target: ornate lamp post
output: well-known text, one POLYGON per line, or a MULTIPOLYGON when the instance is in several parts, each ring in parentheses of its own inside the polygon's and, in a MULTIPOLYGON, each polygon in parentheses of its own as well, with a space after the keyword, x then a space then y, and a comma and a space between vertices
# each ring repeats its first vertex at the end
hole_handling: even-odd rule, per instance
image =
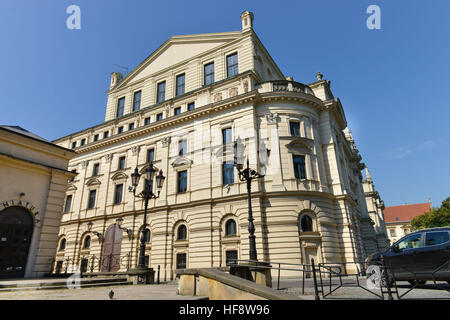
POLYGON ((161 169, 156 177, 157 193, 158 194, 154 194, 151 185, 157 169, 154 167, 151 161, 149 167, 146 168, 145 173, 145 181, 144 190, 138 194, 136 194, 136 189, 139 183, 141 175, 136 167, 134 171, 131 175, 132 183, 132 187, 129 188, 129 191, 136 197, 144 199, 145 203, 144 216, 144 220, 142 228, 142 233, 140 238, 140 242, 139 257, 137 269, 145 269, 145 250, 146 236, 147 230, 146 226, 148 202, 151 199, 155 199, 159 197, 165 178, 161 169))
POLYGON ((254 231, 255 233, 254 220, 252 212, 251 195, 251 182, 253 179, 265 177, 256 171, 249 168, 249 159, 247 158, 246 164, 246 168, 244 168, 244 151, 245 147, 239 136, 234 144, 234 165, 238 172, 240 181, 246 181, 247 185, 248 201, 248 218, 249 224, 248 228, 249 234, 249 250, 250 260, 257 261, 257 256, 254 231))

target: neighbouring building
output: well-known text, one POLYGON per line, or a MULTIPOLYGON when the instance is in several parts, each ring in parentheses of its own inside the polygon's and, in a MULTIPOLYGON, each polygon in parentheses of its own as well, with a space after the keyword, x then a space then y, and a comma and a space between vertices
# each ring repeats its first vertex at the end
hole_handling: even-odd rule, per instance
POLYGON ((410 223, 413 218, 417 216, 425 213, 431 211, 431 205, 430 201, 425 203, 413 204, 407 204, 403 205, 386 207, 384 210, 385 220, 386 227, 389 239, 392 244, 413 230, 410 223))
POLYGON ((76 264, 83 271, 114 271, 136 266, 144 211, 143 201, 128 191, 134 169, 144 172, 150 162, 164 173, 166 179, 159 198, 151 200, 149 206, 146 263, 155 269, 160 266, 162 279, 173 278, 175 268, 225 266, 229 259, 249 259, 248 220, 246 184, 240 181, 233 164, 233 143, 238 138, 243 139, 251 167, 266 176, 252 181, 252 200, 258 260, 309 264, 312 257, 317 262, 349 262, 351 270, 383 241, 375 236, 382 233, 382 210, 368 212, 361 171, 365 166, 349 132, 344 133, 347 124, 341 101, 332 94, 330 83, 318 72, 314 83, 302 84, 283 74, 253 30, 253 14, 245 10, 241 16, 242 27, 241 31, 175 36, 170 38, 125 77, 118 73, 112 73, 106 108, 105 122, 54 141, 58 145, 76 150, 77 156, 70 161, 69 170, 78 173, 68 186, 59 236, 55 273, 65 269, 65 264, 76 264), (367 232, 375 244, 365 244, 367 232))
POLYGON ((69 160, 76 155, 73 150, 58 146, 18 126, 0 126, 0 278, 42 277, 51 273, 55 255, 62 210, 68 180, 75 175, 67 170, 69 160))
POLYGON ((365 194, 368 213, 368 217, 365 218, 367 222, 365 225, 367 229, 363 231, 364 243, 365 243, 367 252, 381 252, 386 250, 389 248, 390 244, 387 234, 384 215, 383 211, 385 207, 384 202, 381 198, 378 191, 376 191, 371 175, 367 167, 365 168, 365 179, 363 182, 363 189, 365 194))

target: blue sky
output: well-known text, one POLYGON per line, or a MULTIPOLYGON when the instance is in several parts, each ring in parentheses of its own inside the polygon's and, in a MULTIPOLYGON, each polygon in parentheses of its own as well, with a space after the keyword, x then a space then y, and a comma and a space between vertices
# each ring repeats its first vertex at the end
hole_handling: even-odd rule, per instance
POLYGON ((334 95, 340 98, 357 145, 372 174, 375 184, 387 206, 424 202, 430 197, 434 206, 438 206, 450 193, 450 133, 448 127, 450 116, 450 40, 450 2, 446 0, 422 1, 409 0, 381 1, 347 0, 297 1, 144 1, 138 0, 116 1, 86 0, 1 0, 0 5, 0 68, 1 124, 19 125, 47 139, 52 140, 103 122, 110 72, 122 72, 121 65, 131 70, 172 35, 235 31, 241 28, 240 13, 247 9, 255 14, 254 29, 284 74, 304 83, 315 82, 315 75, 319 70, 331 84, 334 95), (73 3, 81 8, 81 30, 68 30, 66 8, 73 3), (381 30, 368 30, 366 8, 373 3, 381 8, 381 30))

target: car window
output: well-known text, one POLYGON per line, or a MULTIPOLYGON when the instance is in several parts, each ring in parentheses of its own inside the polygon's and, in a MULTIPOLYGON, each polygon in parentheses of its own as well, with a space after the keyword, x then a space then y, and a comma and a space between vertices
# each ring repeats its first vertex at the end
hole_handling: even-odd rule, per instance
POLYGON ((442 232, 432 232, 426 233, 426 238, 425 242, 426 246, 429 246, 441 244, 446 242, 449 241, 449 233, 446 231, 442 232))
POLYGON ((407 237, 397 243, 399 249, 409 249, 416 248, 420 247, 420 243, 421 235, 419 232, 419 234, 415 234, 407 237))

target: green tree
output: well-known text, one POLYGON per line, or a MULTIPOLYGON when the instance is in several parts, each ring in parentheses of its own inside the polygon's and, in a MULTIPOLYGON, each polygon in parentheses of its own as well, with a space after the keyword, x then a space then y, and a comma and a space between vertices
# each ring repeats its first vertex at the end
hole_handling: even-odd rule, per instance
POLYGON ((432 208, 430 211, 416 217, 411 220, 411 225, 414 230, 437 227, 450 226, 450 196, 444 200, 439 208, 432 208))

